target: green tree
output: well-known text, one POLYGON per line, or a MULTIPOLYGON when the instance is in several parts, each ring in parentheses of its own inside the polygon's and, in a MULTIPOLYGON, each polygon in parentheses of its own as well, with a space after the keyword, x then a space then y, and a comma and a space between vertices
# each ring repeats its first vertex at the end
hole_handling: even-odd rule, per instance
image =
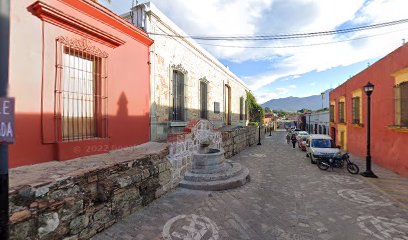
POLYGON ((265 107, 264 111, 266 112, 264 113, 272 113, 272 111, 269 107, 265 107))
POLYGON ((264 114, 265 112, 263 108, 258 104, 255 98, 252 94, 251 92, 247 92, 248 107, 249 115, 249 121, 252 122, 262 122, 264 118, 264 114))

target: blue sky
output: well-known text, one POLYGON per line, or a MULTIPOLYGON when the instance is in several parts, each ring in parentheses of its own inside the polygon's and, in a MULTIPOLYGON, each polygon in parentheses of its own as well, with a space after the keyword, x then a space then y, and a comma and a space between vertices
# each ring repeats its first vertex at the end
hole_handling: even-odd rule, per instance
MULTIPOLYGON (((271 99, 292 96, 302 97, 317 94, 331 87, 335 88, 352 76, 366 68, 368 63, 373 63, 401 45, 403 37, 408 39, 408 23, 390 27, 351 33, 344 35, 333 35, 313 38, 272 41, 231 41, 201 42, 209 45, 201 45, 217 58, 248 85, 260 103, 271 99), (241 48, 250 46, 263 48, 241 48)), ((301 33, 333 30, 392 21, 407 18, 408 1, 404 0, 257 0, 250 1, 239 0, 151 0, 155 5, 182 29, 189 34, 221 36, 274 34, 301 33)), ((111 5, 101 0, 103 4, 118 14, 128 11, 132 4, 132 0, 112 0, 111 5)))

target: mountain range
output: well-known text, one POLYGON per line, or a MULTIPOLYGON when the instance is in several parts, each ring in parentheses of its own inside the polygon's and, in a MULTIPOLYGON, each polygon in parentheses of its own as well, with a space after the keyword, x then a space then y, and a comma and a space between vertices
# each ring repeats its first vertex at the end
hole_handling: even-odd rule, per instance
MULTIPOLYGON (((314 95, 306 97, 289 97, 277 99, 272 99, 260 105, 264 108, 268 107, 273 110, 280 110, 288 112, 296 112, 297 110, 304 109, 317 110, 322 108, 322 97, 319 93, 319 95, 314 95)), ((323 108, 329 108, 329 94, 332 89, 327 89, 329 90, 324 91, 323 108)))

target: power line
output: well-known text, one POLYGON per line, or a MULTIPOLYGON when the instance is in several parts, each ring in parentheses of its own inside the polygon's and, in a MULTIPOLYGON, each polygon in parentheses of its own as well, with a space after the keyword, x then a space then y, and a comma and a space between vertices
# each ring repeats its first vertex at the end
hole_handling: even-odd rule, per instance
POLYGON ((302 38, 306 38, 324 36, 342 34, 362 31, 393 26, 406 23, 408 22, 408 18, 399 20, 381 23, 350 28, 338 29, 340 30, 323 31, 304 33, 284 34, 262 35, 258 35, 252 36, 248 35, 226 36, 215 36, 197 35, 185 36, 168 34, 160 33, 148 33, 153 35, 173 37, 180 38, 189 38, 197 40, 216 41, 222 40, 227 41, 257 41, 280 40, 295 39, 302 38))
POLYGON ((198 42, 201 46, 202 45, 231 48, 239 48, 258 49, 271 49, 288 48, 307 47, 312 46, 316 46, 334 44, 338 43, 351 41, 364 39, 378 36, 390 34, 392 33, 402 31, 407 29, 405 28, 403 29, 377 34, 366 36, 335 41, 317 43, 305 44, 294 45, 274 46, 248 46, 230 45, 212 44, 208 43, 198 42))

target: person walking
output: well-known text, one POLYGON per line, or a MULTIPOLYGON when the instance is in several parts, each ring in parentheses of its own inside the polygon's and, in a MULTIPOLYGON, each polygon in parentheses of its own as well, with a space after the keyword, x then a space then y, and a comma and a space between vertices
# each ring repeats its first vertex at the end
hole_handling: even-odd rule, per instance
POLYGON ((296 135, 293 133, 291 137, 291 141, 292 141, 293 148, 295 148, 295 146, 297 139, 296 140, 296 135))
POLYGON ((289 131, 286 136, 287 144, 290 144, 291 137, 291 133, 289 131))

